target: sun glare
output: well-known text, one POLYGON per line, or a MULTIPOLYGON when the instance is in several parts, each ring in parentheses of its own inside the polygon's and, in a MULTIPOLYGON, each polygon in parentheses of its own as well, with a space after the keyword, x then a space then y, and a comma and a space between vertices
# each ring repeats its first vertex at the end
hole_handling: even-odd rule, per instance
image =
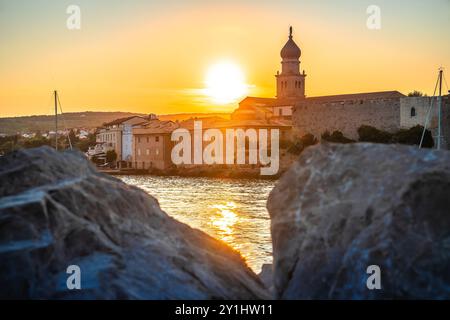
POLYGON ((240 68, 235 64, 231 62, 220 62, 210 67, 206 76, 206 87, 205 92, 215 103, 225 104, 235 102, 240 98, 242 98, 247 92, 247 87, 244 75, 240 68))

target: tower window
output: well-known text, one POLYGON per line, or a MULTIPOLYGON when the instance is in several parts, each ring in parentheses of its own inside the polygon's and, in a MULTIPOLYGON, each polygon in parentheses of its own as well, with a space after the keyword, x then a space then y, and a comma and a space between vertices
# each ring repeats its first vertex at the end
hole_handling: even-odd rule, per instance
POLYGON ((415 117, 416 115, 416 110, 413 106, 410 111, 410 113, 411 117, 415 117))

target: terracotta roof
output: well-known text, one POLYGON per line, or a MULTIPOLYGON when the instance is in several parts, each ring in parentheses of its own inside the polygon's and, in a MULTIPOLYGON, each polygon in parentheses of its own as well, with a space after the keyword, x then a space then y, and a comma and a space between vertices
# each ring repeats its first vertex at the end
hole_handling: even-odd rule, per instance
POLYGON ((154 119, 133 128, 133 133, 136 134, 159 134, 170 133, 174 130, 178 128, 179 126, 180 125, 175 122, 171 121, 162 121, 155 119, 154 119))
POLYGON ((271 106, 263 106, 249 105, 251 106, 247 106, 244 108, 240 107, 234 110, 232 113, 245 113, 264 112, 272 112, 271 106))
POLYGON ((227 120, 223 118, 219 117, 207 117, 203 118, 193 118, 183 121, 179 123, 180 127, 185 129, 192 130, 194 129, 194 121, 202 121, 202 128, 214 128, 216 124, 227 120))
POLYGON ((264 120, 260 120, 256 119, 254 120, 231 120, 226 122, 220 123, 217 124, 217 128, 224 128, 228 127, 231 128, 248 127, 252 128, 265 127, 290 127, 293 125, 288 121, 284 120, 280 120, 270 119, 270 121, 264 120))
POLYGON ((142 117, 138 116, 130 116, 128 117, 120 118, 107 123, 102 124, 105 126, 110 126, 120 124, 133 118, 142 118, 143 122, 144 121, 146 120, 142 117))
POLYGON ((273 103, 277 101, 277 99, 275 98, 268 98, 256 97, 252 97, 248 96, 239 102, 240 105, 241 103, 246 102, 261 103, 268 104, 273 103))
MULTIPOLYGON (((262 127, 290 127, 292 126, 290 122, 285 120, 277 120, 271 119, 269 123, 267 120, 257 120, 259 119, 251 120, 230 120, 212 121, 206 122, 202 119, 198 119, 195 121, 202 121, 202 130, 208 129, 212 129, 217 128, 217 129, 224 128, 228 128, 251 127, 255 128, 262 127)), ((194 119, 192 122, 186 123, 181 123, 180 127, 190 130, 194 130, 194 119)))
MULTIPOLYGON (((255 103, 254 107, 260 108, 267 107, 282 106, 286 106, 290 105, 292 106, 296 103, 302 99, 300 98, 267 98, 249 97, 245 97, 240 103, 239 101, 239 105, 242 109, 241 104, 246 103, 255 103), (261 105, 256 105, 259 104, 261 105)), ((245 106, 245 108, 251 107, 249 106, 245 106)))

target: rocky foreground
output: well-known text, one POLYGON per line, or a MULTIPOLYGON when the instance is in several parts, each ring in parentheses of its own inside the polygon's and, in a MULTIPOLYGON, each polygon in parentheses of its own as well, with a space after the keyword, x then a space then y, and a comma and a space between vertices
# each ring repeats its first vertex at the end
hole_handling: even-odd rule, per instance
POLYGON ((270 297, 261 281, 247 266, 239 254, 224 244, 199 231, 173 219, 160 209, 157 201, 140 189, 128 185, 112 177, 98 173, 80 153, 74 152, 59 153, 47 147, 35 149, 22 150, 0 158, 0 298, 113 299, 261 299, 270 297), (68 265, 78 265, 81 269, 81 290, 68 290, 66 281, 69 276, 66 272, 68 265))
POLYGON ((267 206, 270 212, 274 255, 273 275, 276 298, 285 299, 450 299, 450 151, 419 150, 415 147, 392 145, 362 144, 335 145, 331 144, 308 148, 294 165, 281 179, 270 195, 267 206), (375 271, 366 272, 369 265, 379 266, 381 289, 369 289, 367 284, 375 284, 368 279, 375 271))
POLYGON ((174 220, 161 210, 156 200, 143 191, 109 176, 98 173, 81 154, 74 152, 59 153, 47 147, 20 151, 0 158, 0 292, 0 298, 107 299, 261 299, 273 297, 284 299, 450 299, 450 152, 426 150, 395 145, 357 144, 341 145, 325 144, 306 149, 295 164, 281 179, 270 195, 268 205, 271 218, 274 265, 264 265, 260 280, 247 266, 239 254, 224 244, 195 229, 174 220), (68 265, 78 265, 82 270, 81 290, 67 290, 68 265), (374 267, 380 268, 378 280, 373 281, 374 267))

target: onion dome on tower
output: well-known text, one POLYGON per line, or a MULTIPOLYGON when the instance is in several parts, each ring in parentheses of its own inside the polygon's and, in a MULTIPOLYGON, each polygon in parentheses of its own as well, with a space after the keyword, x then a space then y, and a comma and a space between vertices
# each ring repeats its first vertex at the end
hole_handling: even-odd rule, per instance
POLYGON ((286 43, 282 49, 280 53, 282 59, 299 59, 301 55, 301 51, 299 47, 297 45, 292 38, 292 27, 290 27, 289 31, 289 39, 286 43))
POLYGON ((305 96, 305 79, 306 75, 304 72, 300 74, 300 62, 301 50, 293 40, 292 27, 289 27, 289 39, 283 47, 280 53, 282 59, 281 64, 281 73, 277 73, 276 77, 277 83, 277 99, 303 99, 305 96))

